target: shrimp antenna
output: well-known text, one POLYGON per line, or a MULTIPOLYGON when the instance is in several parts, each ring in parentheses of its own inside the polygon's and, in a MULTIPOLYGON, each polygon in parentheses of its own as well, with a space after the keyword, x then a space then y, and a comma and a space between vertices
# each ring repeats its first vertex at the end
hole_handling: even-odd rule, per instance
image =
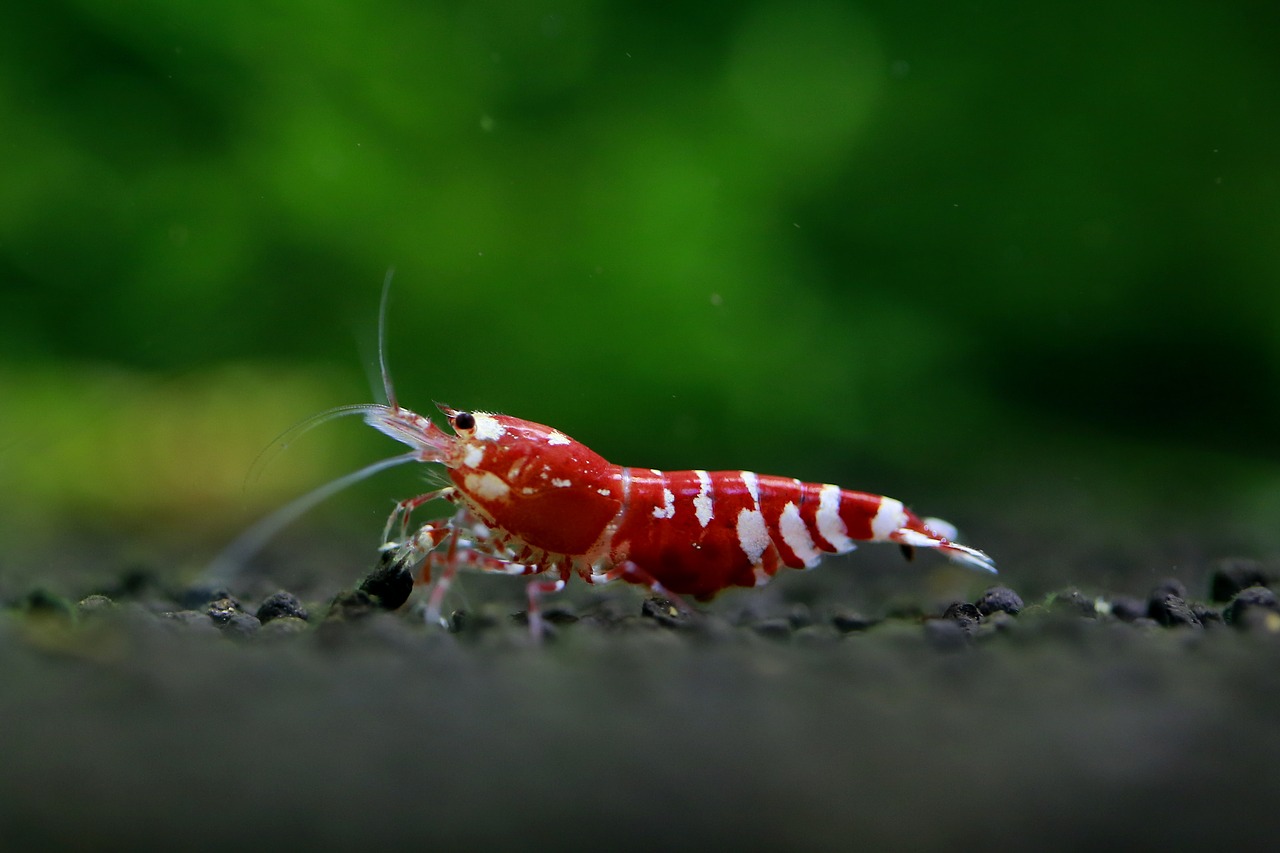
POLYGON ((382 411, 386 408, 377 404, 353 404, 333 408, 311 416, 293 425, 281 433, 260 452, 251 465, 245 477, 244 486, 245 490, 257 481, 270 462, 274 460, 279 453, 288 448, 292 441, 319 425, 341 417, 358 414, 366 415, 374 411, 382 411))
POLYGON ((395 271, 395 266, 388 268, 384 280, 380 301, 378 327, 378 353, 380 370, 388 405, 393 411, 400 409, 387 365, 386 354, 386 334, 389 294, 392 281, 395 271))
MULTIPOLYGON (((244 564, 281 530, 324 500, 352 485, 386 469, 421 459, 417 450, 381 460, 325 484, 299 497, 252 525, 224 549, 207 567, 202 577, 205 582, 212 583, 226 582, 237 575, 244 564)), ((347 411, 325 413, 331 417, 347 411)))

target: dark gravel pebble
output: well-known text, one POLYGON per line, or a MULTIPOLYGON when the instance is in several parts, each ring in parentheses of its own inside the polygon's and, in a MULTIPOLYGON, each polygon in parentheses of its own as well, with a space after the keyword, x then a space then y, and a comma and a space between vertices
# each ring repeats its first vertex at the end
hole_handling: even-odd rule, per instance
POLYGON ((876 625, 878 620, 869 618, 855 611, 841 611, 832 616, 831 623, 837 630, 843 633, 847 633, 864 631, 876 625))
POLYGON ((1139 619, 1148 618, 1149 603, 1135 597, 1122 596, 1114 598, 1109 602, 1111 615, 1125 622, 1134 622, 1139 619))
POLYGON ((992 634, 1008 632, 1015 629, 1016 619, 1007 612, 998 610, 985 617, 982 624, 975 630, 975 636, 988 636, 992 634))
POLYGON ((947 607, 942 616, 943 620, 950 620, 961 626, 967 632, 971 632, 982 622, 982 615, 977 606, 973 604, 962 602, 955 602, 947 607))
POLYGON ((1158 583, 1151 591, 1148 597, 1149 601, 1159 600, 1171 595, 1184 600, 1187 598, 1187 588, 1183 582, 1175 578, 1166 578, 1158 583))
POLYGON ((238 639, 245 639, 256 635, 263 625, 256 616, 241 612, 236 612, 224 621, 217 623, 224 635, 238 639))
POLYGON ((544 621, 559 625, 576 623, 580 618, 573 606, 568 604, 557 604, 540 608, 544 621))
POLYGON ((1198 602, 1193 602, 1189 604, 1192 612, 1202 625, 1206 626, 1222 624, 1223 620, 1221 612, 1198 602))
POLYGON ((986 616, 998 611, 1016 615, 1022 610, 1024 603, 1020 596, 1011 589, 1001 586, 988 588, 974 604, 981 615, 986 616))
POLYGON ((309 618, 308 612, 297 597, 291 593, 282 590, 273 594, 263 601, 256 612, 257 619, 264 625, 275 619, 289 617, 305 620, 309 618))
POLYGON ((492 613, 483 610, 479 611, 455 610, 448 616, 449 631, 453 633, 475 633, 497 626, 499 621, 492 613))
POLYGON ((77 611, 71 602, 55 594, 43 589, 35 589, 26 595, 21 604, 21 609, 30 615, 49 616, 71 619, 77 611))
POLYGON ((1255 560, 1237 558, 1221 561, 1211 576, 1211 599, 1216 602, 1227 602, 1244 589, 1255 586, 1268 587, 1274 579, 1263 570, 1259 562, 1255 560))
POLYGON ((1244 610, 1233 624, 1235 628, 1246 631, 1263 633, 1280 634, 1280 613, 1267 608, 1251 607, 1244 610))
POLYGON ((387 610, 396 610, 408 600, 414 585, 414 577, 402 561, 395 560, 384 555, 384 559, 378 567, 361 581, 358 589, 374 598, 381 607, 387 610))
POLYGON ((206 610, 207 615, 219 626, 224 625, 238 614, 243 614, 244 610, 239 601, 228 595, 208 603, 206 610))
POLYGON ((792 622, 786 617, 775 617, 761 620, 750 625, 752 630, 759 635, 772 639, 789 639, 793 630, 792 622))
POLYGON ((1280 613, 1280 604, 1275 593, 1267 587, 1259 586, 1253 586, 1240 591, 1227 606, 1222 614, 1226 623, 1240 625, 1247 624, 1246 615, 1253 610, 1266 611, 1280 613))
POLYGON ((291 616, 277 616, 268 622, 264 622, 256 635, 260 640, 267 640, 285 637, 291 637, 303 633, 308 630, 309 626, 307 622, 300 618, 291 616))
POLYGON ((645 600, 642 605, 640 616, 653 619, 658 623, 666 627, 680 627, 687 623, 687 616, 674 603, 667 599, 659 597, 653 597, 645 600))
POLYGON ((77 612, 83 618, 91 618, 114 611, 117 607, 116 603, 106 595, 94 594, 82 599, 77 605, 77 612))
POLYGON ((828 625, 818 624, 813 624, 796 629, 793 634, 794 641, 800 645, 810 647, 822 647, 831 645, 841 640, 841 634, 828 625))
POLYGON ((1050 595, 1046 603, 1046 608, 1052 612, 1067 612, 1090 617, 1097 617, 1097 609, 1094 599, 1087 597, 1077 589, 1066 589, 1050 595))
POLYGON ((1158 598, 1153 597, 1149 600, 1147 615, 1162 625, 1169 626, 1203 627, 1190 606, 1182 597, 1170 593, 1158 598))
POLYGON ((325 616, 325 621, 339 622, 356 620, 367 616, 382 609, 379 600, 362 589, 342 591, 331 602, 325 616))

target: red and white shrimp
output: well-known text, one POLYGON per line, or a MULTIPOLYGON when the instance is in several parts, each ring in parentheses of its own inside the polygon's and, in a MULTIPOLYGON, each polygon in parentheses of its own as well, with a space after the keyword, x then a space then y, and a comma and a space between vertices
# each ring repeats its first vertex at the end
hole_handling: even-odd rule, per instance
POLYGON ((452 485, 399 502, 387 522, 383 547, 400 566, 424 562, 424 577, 438 573, 425 615, 435 623, 450 582, 460 568, 533 576, 528 585, 530 629, 539 637, 538 601, 543 593, 559 591, 575 573, 591 584, 621 578, 664 594, 706 600, 727 587, 764 585, 781 568, 805 569, 816 565, 823 555, 853 551, 856 541, 895 542, 905 549, 930 548, 967 567, 995 572, 993 561, 984 553, 956 542, 954 527, 937 519, 922 519, 894 498, 746 471, 666 471, 618 466, 555 428, 500 414, 463 411, 440 405, 452 432, 398 404, 386 365, 385 344, 388 274, 379 315, 379 361, 388 404, 346 406, 318 415, 298 428, 305 429, 335 417, 360 414, 369 425, 412 448, 409 452, 371 465, 304 496, 246 532, 218 561, 222 567, 238 564, 278 530, 328 495, 382 469, 409 462, 443 464, 452 485), (409 535, 412 512, 438 499, 455 504, 453 517, 425 524, 409 535))
POLYGON ((444 591, 458 567, 543 576, 529 584, 530 618, 535 621, 538 596, 560 589, 574 573, 591 583, 619 578, 651 586, 655 591, 706 600, 727 587, 764 585, 782 567, 801 569, 815 566, 823 555, 850 552, 858 541, 891 542, 910 548, 933 549, 966 566, 994 572, 993 561, 981 551, 953 542, 954 529, 943 521, 921 519, 894 498, 746 471, 665 471, 617 466, 555 428, 500 414, 461 411, 441 405, 453 434, 420 415, 394 405, 361 407, 366 423, 411 447, 418 461, 444 464, 452 485, 399 503, 389 520, 387 534, 397 525, 407 534, 409 513, 426 502, 444 498, 459 507, 456 515, 442 526, 427 524, 412 537, 389 545, 426 558, 429 566, 443 569, 428 607, 428 619, 437 620, 444 591), (438 548, 451 535, 455 538, 449 549, 438 548))

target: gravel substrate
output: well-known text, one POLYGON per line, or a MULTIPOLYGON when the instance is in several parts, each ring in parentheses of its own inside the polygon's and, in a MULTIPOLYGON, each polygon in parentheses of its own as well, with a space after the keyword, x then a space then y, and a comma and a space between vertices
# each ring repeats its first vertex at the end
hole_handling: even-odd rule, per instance
POLYGON ((4 849, 218 847, 265 842, 316 848, 621 849, 937 849, 968 845, 1066 850, 1139 841, 1148 849, 1261 848, 1276 840, 1269 809, 1280 784, 1280 610, 1267 573, 1251 561, 1225 561, 1205 577, 1203 601, 1177 580, 1156 583, 1144 598, 1066 590, 1032 600, 997 585, 966 601, 866 615, 843 601, 783 602, 772 608, 689 612, 626 587, 589 598, 586 604, 547 600, 543 641, 534 642, 523 614, 493 603, 451 613, 446 628, 426 625, 402 578, 384 567, 347 591, 316 600, 284 590, 249 601, 224 588, 165 592, 137 582, 74 601, 34 590, 0 611, 1 826, 4 849))

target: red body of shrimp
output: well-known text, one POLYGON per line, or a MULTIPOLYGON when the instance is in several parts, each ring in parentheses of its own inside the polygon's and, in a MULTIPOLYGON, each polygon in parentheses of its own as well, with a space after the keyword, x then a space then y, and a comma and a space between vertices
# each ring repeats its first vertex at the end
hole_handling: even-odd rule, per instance
POLYGON ((389 540, 398 523, 400 538, 382 546, 398 566, 425 561, 424 574, 441 569, 425 613, 434 622, 452 577, 462 567, 537 577, 528 583, 530 631, 541 636, 536 600, 544 592, 559 590, 573 573, 592 583, 620 578, 666 593, 707 599, 727 587, 763 585, 782 567, 812 568, 825 553, 848 553, 858 541, 894 542, 906 548, 933 549, 968 567, 995 572, 987 554, 955 542, 955 529, 945 522, 917 517, 894 498, 744 471, 663 471, 618 466, 554 428, 504 415, 461 411, 440 405, 454 433, 447 433, 428 418, 398 406, 386 361, 386 324, 392 269, 384 280, 379 318, 379 362, 388 405, 348 405, 315 415, 285 435, 294 435, 338 417, 358 414, 379 431, 411 447, 409 452, 370 464, 302 496, 240 534, 206 569, 206 579, 225 582, 275 533, 322 500, 349 485, 393 466, 412 462, 443 463, 453 485, 400 502, 388 520, 383 539, 389 540), (409 536, 410 517, 415 509, 439 498, 456 504, 456 514, 443 523, 428 523, 409 536))
MULTIPOLYGON (((856 541, 879 541, 935 550, 966 566, 994 572, 993 561, 982 552, 951 541, 955 531, 944 522, 921 519, 893 498, 743 471, 662 471, 618 466, 554 428, 503 415, 465 412, 441 406, 455 435, 450 435, 426 418, 399 407, 369 406, 362 409, 368 424, 414 448, 419 461, 444 463, 453 486, 401 503, 387 524, 389 533, 398 517, 406 533, 409 512, 429 500, 443 497, 459 505, 459 514, 448 527, 426 526, 400 547, 428 554, 449 536, 478 530, 473 539, 429 555, 429 561, 443 565, 446 582, 459 564, 516 574, 551 574, 529 586, 532 606, 538 592, 560 588, 571 573, 592 582, 620 578, 703 600, 728 587, 761 585, 784 566, 797 569, 815 566, 823 554, 852 551, 856 541)), ((436 617, 443 590, 438 587, 428 612, 436 617)))

